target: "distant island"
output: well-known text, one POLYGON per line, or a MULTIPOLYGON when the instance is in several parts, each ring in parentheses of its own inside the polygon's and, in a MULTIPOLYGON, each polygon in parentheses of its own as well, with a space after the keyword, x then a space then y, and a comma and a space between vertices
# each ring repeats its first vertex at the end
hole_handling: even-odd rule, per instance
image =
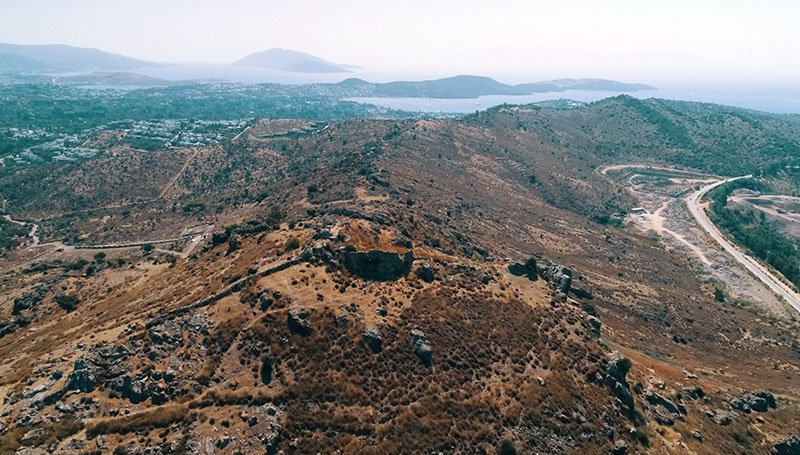
POLYGON ((490 95, 528 95, 536 93, 555 92, 561 92, 569 90, 633 92, 656 89, 652 86, 636 83, 625 83, 611 80, 599 79, 561 79, 513 85, 504 84, 488 77, 464 75, 439 79, 422 81, 400 81, 384 83, 373 83, 355 78, 347 79, 335 85, 345 89, 358 97, 399 97, 442 98, 474 98, 490 95))
POLYGON ((0 43, 0 73, 21 73, 33 74, 88 71, 122 71, 157 65, 156 63, 132 58, 95 49, 76 47, 58 44, 54 45, 25 45, 0 43))
POLYGON ((92 72, 92 73, 69 76, 60 76, 53 79, 55 83, 63 85, 75 85, 94 86, 98 85, 111 86, 129 86, 144 87, 157 86, 182 85, 195 82, 193 81, 171 81, 131 72, 92 72))
POLYGON ((358 68, 357 66, 333 63, 308 53, 279 48, 275 48, 251 54, 231 64, 237 66, 253 67, 275 69, 285 71, 303 73, 345 73, 358 68))

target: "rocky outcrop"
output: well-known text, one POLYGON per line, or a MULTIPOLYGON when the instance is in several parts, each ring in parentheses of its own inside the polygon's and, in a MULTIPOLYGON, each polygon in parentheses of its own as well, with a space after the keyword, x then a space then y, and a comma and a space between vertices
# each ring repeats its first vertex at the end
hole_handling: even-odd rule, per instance
POLYGON ((746 413, 755 412, 766 412, 771 408, 776 410, 777 406, 774 396, 770 392, 764 391, 760 391, 758 392, 750 393, 731 401, 731 406, 735 409, 746 413))
POLYGON ((381 352, 382 348, 382 344, 383 340, 380 332, 377 328, 371 327, 367 327, 364 332, 363 337, 367 345, 373 353, 377 353, 381 352))
POLYGON ((800 435, 794 435, 779 441, 773 445, 772 450, 773 455, 800 455, 800 435))
POLYGON ((317 242, 316 244, 305 249, 301 254, 299 258, 301 261, 306 262, 320 264, 333 264, 338 265, 335 260, 334 255, 330 247, 328 242, 317 242))
POLYGON ((291 309, 287 314, 287 323, 291 332, 306 337, 310 336, 312 334, 313 330, 309 320, 309 314, 304 307, 297 307, 291 309))
POLYGON ((164 321, 156 325, 150 327, 147 331, 148 337, 150 341, 150 350, 148 356, 153 360, 166 357, 173 351, 184 343, 184 331, 193 339, 197 336, 209 334, 213 325, 204 313, 197 314, 164 321))
POLYGON ((349 272, 365 280, 380 281, 392 281, 406 276, 410 273, 414 257, 413 252, 409 249, 402 258, 399 254, 394 252, 375 250, 365 252, 349 251, 344 251, 344 265, 349 272))
POLYGON ((612 392, 627 409, 629 411, 634 409, 634 400, 627 382, 626 376, 632 365, 630 360, 621 355, 617 350, 609 354, 609 360, 606 369, 605 383, 612 391, 612 392))
POLYGON ((508 268, 509 273, 516 276, 523 276, 527 278, 532 281, 536 281, 538 278, 538 269, 536 260, 533 256, 524 263, 514 263, 509 265, 508 268))
POLYGON ((122 397, 129 400, 132 404, 137 404, 150 399, 153 405, 165 404, 174 393, 171 386, 162 386, 162 381, 166 384, 173 382, 175 378, 173 373, 167 372, 158 372, 152 375, 140 374, 132 376, 126 374, 112 379, 109 383, 109 388, 115 391, 122 397))
POLYGON ((651 391, 645 395, 645 401, 651 406, 650 410, 657 422, 663 425, 672 425, 676 419, 683 419, 683 417, 686 413, 686 408, 682 405, 670 400, 655 392, 651 391))
POLYGON ((48 292, 48 288, 44 286, 41 286, 33 291, 22 295, 14 299, 12 309, 12 315, 18 315, 21 311, 35 308, 44 298, 45 294, 48 292))
POLYGON ((422 362, 427 367, 431 367, 434 365, 434 361, 430 342, 422 331, 418 330, 411 330, 411 339, 414 346, 414 353, 422 362))
POLYGON ((14 321, 10 320, 0 320, 0 338, 4 337, 4 336, 14 332, 18 328, 18 324, 14 321))
POLYGON ((555 290, 566 294, 570 291, 572 284, 572 280, 573 274, 572 270, 564 266, 553 263, 549 261, 544 261, 543 263, 537 266, 539 274, 542 278, 549 282, 550 286, 555 290))
POLYGON ((93 391, 97 384, 100 374, 100 369, 91 358, 83 357, 75 361, 73 371, 68 375, 66 384, 65 386, 66 390, 76 390, 85 393, 93 391))

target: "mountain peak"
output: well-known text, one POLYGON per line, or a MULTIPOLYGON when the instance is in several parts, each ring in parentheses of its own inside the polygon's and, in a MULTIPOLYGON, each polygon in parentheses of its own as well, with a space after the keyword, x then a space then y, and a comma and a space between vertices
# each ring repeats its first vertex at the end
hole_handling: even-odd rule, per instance
POLYGON ((356 68, 351 65, 345 65, 333 63, 308 53, 294 50, 279 48, 271 48, 266 50, 253 53, 231 64, 239 67, 240 66, 266 68, 275 69, 284 71, 306 73, 339 73, 350 72, 350 69, 356 68))

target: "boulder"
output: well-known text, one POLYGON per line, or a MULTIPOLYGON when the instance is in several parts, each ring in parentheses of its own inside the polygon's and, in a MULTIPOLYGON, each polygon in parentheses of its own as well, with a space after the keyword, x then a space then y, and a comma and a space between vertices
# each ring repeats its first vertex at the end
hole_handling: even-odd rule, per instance
POLYGON ((572 282, 572 276, 562 272, 555 275, 554 283, 556 287, 560 292, 567 293, 570 291, 572 282))
POLYGON ((693 400, 697 400, 705 397, 705 392, 700 388, 695 386, 683 389, 684 394, 689 398, 693 400))
POLYGON ((304 307, 297 307, 290 310, 287 315, 287 323, 291 332, 306 337, 310 336, 313 332, 312 327, 308 319, 309 315, 307 311, 304 307))
POLYGON ((262 381, 264 385, 268 385, 271 381, 273 376, 273 362, 269 357, 265 356, 262 359, 262 365, 260 370, 260 374, 262 381))
POLYGON ((601 322, 597 317, 589 315, 587 318, 589 324, 592 329, 592 330, 598 337, 601 333, 602 324, 601 322))
POLYGON ((406 276, 410 273, 412 264, 414 260, 413 252, 409 250, 401 257, 398 253, 378 250, 372 250, 367 252, 347 251, 344 252, 344 265, 349 272, 365 280, 380 281, 392 281, 406 276))
POLYGON ((319 230, 313 237, 314 240, 328 240, 333 238, 333 237, 332 233, 328 230, 319 230))
POLYGON ((659 406, 663 408, 674 415, 679 416, 685 415, 686 411, 685 407, 670 400, 655 392, 648 392, 645 396, 645 400, 650 404, 654 406, 659 406))
POLYGON ((273 303, 273 299, 272 298, 268 293, 264 292, 259 295, 259 301, 260 309, 261 311, 265 311, 270 308, 270 307, 273 303))
POLYGON ((710 418, 717 424, 722 426, 726 426, 732 423, 733 418, 733 414, 731 412, 721 409, 712 410, 706 411, 706 415, 710 418))
POLYGON ((31 446, 40 445, 47 434, 46 430, 43 428, 35 428, 31 430, 24 433, 20 440, 21 445, 31 446))
POLYGON ((423 363, 426 367, 430 367, 434 365, 434 361, 430 342, 422 331, 418 330, 411 330, 411 337, 414 347, 414 353, 423 363))
POLYGON ((366 344, 371 349, 373 353, 377 353, 381 352, 382 348, 382 337, 380 332, 377 328, 371 327, 367 327, 364 332, 363 336, 366 344))
POLYGON ((392 244, 398 246, 399 246, 407 248, 411 248, 412 246, 412 242, 408 238, 401 236, 397 236, 392 240, 392 244))
POLYGON ((583 288, 575 286, 574 285, 571 289, 572 292, 576 297, 587 300, 592 300, 593 298, 593 294, 589 291, 583 288))
POLYGON ((772 450, 773 455, 800 455, 800 435, 794 435, 779 441, 773 445, 772 450))
POLYGON ((426 264, 422 264, 416 271, 416 275, 422 280, 427 283, 433 282, 436 278, 434 269, 426 264))
POLYGON ((618 440, 614 442, 614 445, 611 451, 611 455, 626 455, 628 452, 628 446, 626 442, 622 440, 618 440))

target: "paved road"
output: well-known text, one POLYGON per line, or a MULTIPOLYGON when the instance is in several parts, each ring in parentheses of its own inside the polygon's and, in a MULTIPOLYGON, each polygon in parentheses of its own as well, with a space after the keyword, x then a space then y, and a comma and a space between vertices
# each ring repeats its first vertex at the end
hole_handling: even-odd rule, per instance
POLYGON ((711 221, 705 212, 704 208, 699 202, 708 192, 726 183, 736 180, 753 177, 749 175, 745 176, 725 179, 704 186, 687 197, 686 202, 690 212, 701 228, 719 244, 722 248, 773 291, 780 296, 796 310, 800 313, 800 295, 776 277, 766 268, 736 247, 727 240, 711 221))

